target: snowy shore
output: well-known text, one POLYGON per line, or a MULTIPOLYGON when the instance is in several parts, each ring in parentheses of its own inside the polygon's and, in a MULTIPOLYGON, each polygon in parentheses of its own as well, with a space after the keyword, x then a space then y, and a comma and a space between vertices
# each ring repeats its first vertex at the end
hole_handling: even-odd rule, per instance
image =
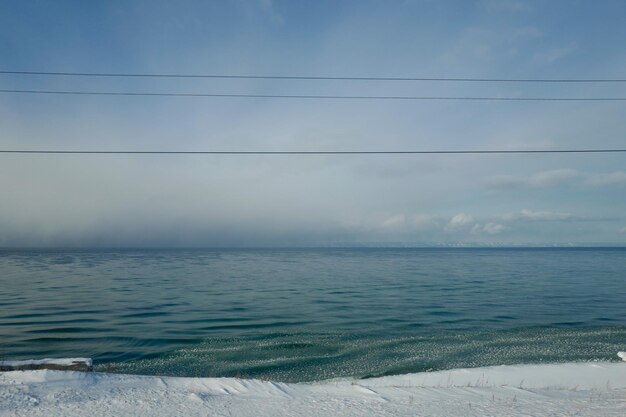
POLYGON ((315 383, 288 384, 267 381, 226 378, 178 378, 39 370, 0 373, 0 416, 210 416, 483 416, 487 415, 504 416, 625 416, 626 412, 626 363, 593 362, 545 365, 502 366, 401 375, 362 380, 334 380, 315 383))

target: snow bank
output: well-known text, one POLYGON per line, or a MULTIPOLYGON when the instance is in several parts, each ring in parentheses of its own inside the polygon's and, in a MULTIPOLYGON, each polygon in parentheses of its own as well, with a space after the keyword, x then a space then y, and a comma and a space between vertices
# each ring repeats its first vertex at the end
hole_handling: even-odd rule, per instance
POLYGON ((47 359, 29 360, 1 361, 0 360, 0 365, 7 366, 13 366, 42 365, 51 364, 63 366, 69 366, 78 363, 83 363, 92 368, 93 363, 91 358, 63 358, 57 359, 45 358, 47 359))
POLYGON ((597 362, 550 365, 529 365, 477 368, 393 376, 363 380, 334 380, 315 383, 289 384, 265 381, 228 378, 178 378, 53 371, 17 371, 0 374, 0 416, 142 416, 290 416, 482 416, 486 415, 509 416, 577 415, 582 416, 626 416, 626 363, 597 362))
POLYGON ((88 358, 65 358, 57 359, 45 358, 47 359, 29 360, 0 361, 0 371, 25 370, 49 369, 56 370, 69 370, 90 371, 93 367, 92 359, 88 358))

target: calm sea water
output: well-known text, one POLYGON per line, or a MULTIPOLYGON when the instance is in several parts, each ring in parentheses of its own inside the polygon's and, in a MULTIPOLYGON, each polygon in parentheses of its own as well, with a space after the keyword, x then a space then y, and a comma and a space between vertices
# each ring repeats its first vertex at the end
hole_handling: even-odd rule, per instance
POLYGON ((288 381, 303 381, 349 376, 363 377, 482 365, 616 359, 616 351, 626 349, 626 249, 369 249, 56 251, 46 250, 0 250, 0 357, 13 359, 78 356, 93 357, 99 370, 163 375, 260 377, 288 381))

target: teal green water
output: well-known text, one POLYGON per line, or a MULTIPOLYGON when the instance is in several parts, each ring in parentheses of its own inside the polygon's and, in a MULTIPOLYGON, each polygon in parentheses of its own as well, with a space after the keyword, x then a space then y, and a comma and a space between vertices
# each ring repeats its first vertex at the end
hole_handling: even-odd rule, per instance
POLYGON ((364 249, 153 250, 85 251, 0 250, 0 357, 15 359, 38 357, 93 356, 97 369, 136 373, 189 376, 239 376, 301 381, 350 376, 365 377, 431 370, 503 364, 615 359, 617 350, 626 350, 626 248, 555 249, 364 249))

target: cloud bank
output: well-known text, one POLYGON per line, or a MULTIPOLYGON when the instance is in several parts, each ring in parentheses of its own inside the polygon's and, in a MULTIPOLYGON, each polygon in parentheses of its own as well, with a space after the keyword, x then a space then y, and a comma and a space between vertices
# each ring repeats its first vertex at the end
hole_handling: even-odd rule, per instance
MULTIPOLYGON (((146 156, 46 156, 1 154, 0 159, 0 246, 254 246, 396 244, 584 244, 596 242, 625 245, 626 182, 623 155, 488 155, 146 156)), ((307 2, 255 1, 213 2, 189 0, 184 7, 165 0, 104 3, 61 1, 50 2, 9 2, 0 14, 0 51, 5 69, 93 72, 265 75, 522 78, 620 78, 626 72, 622 1, 570 5, 569 1, 392 2, 307 2)), ((34 95, 0 94, 0 149, 183 150, 406 150, 623 148, 624 117, 622 104, 614 102, 500 102, 377 100, 296 100, 34 95)), ((609 86, 593 84, 392 82, 284 80, 29 77, 4 74, 0 83, 6 89, 184 92, 258 94, 540 97, 575 97, 626 96, 624 83, 609 86)))

